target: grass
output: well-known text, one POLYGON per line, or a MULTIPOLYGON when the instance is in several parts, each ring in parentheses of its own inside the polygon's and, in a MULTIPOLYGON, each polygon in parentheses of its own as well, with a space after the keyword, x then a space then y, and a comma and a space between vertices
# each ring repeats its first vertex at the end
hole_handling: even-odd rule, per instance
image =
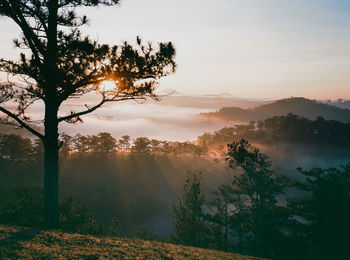
POLYGON ((219 251, 178 245, 154 241, 147 241, 138 239, 134 239, 114 237, 96 237, 87 235, 75 234, 71 234, 58 231, 52 231, 30 228, 3 226, 0 225, 0 259, 97 259, 235 259, 240 260, 257 259, 252 257, 219 251))

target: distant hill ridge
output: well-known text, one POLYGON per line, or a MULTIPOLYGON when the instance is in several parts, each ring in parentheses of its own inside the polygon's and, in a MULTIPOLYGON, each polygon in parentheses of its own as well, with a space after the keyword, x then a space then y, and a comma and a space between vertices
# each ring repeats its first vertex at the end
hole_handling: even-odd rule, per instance
POLYGON ((254 108, 243 109, 238 107, 222 107, 219 111, 207 113, 200 113, 201 116, 229 121, 242 121, 261 120, 269 118, 269 117, 286 115, 290 113, 313 120, 320 116, 327 120, 334 120, 349 123, 350 121, 350 110, 341 108, 327 104, 322 103, 312 100, 300 97, 293 97, 291 98, 282 99, 271 103, 258 106, 254 108))

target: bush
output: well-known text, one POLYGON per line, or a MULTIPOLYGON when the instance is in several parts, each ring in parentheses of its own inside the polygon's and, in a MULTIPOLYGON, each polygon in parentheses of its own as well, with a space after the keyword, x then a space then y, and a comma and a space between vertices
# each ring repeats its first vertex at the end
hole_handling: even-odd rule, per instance
MULTIPOLYGON (((11 191, 11 198, 4 199, 0 200, 0 223, 7 225, 15 225, 41 228, 45 227, 44 212, 44 192, 42 187, 36 186, 31 187, 13 188, 11 191)), ((72 196, 69 196, 63 200, 60 205, 60 227, 64 230, 70 232, 74 232, 88 234, 98 234, 102 232, 100 227, 85 205, 78 205, 74 200, 72 196)))
POLYGON ((44 227, 44 193, 42 188, 37 186, 32 186, 34 187, 16 188, 11 189, 11 199, 6 199, 0 200, 0 223, 8 225, 15 225, 35 227, 44 227))

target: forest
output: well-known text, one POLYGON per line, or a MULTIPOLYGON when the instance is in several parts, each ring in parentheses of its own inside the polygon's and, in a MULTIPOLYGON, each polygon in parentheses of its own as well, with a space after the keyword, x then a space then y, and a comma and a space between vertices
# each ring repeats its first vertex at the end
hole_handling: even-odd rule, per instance
POLYGON ((334 120, 326 120, 319 115, 315 120, 311 120, 304 117, 289 113, 284 116, 275 116, 264 120, 250 121, 249 124, 239 124, 232 127, 226 127, 212 133, 206 133, 199 137, 197 141, 210 147, 220 144, 224 144, 233 139, 234 140, 244 138, 261 143, 281 143, 285 142, 305 144, 336 146, 341 146, 350 143, 350 123, 345 123, 334 120))
MULTIPOLYGON (((207 133, 201 136, 194 142, 170 142, 140 137, 132 139, 127 134, 116 139, 108 133, 86 136, 80 135, 72 136, 61 134, 60 163, 61 172, 60 228, 67 231, 94 234, 122 235, 216 249, 279 259, 328 259, 347 259, 344 242, 349 229, 350 205, 350 164, 335 167, 298 169, 293 173, 279 171, 274 163, 280 159, 272 155, 272 163, 267 148, 285 142, 289 145, 299 143, 317 150, 327 146, 342 147, 349 141, 349 124, 325 120, 320 117, 313 121, 291 114, 220 130, 211 134, 207 133), (264 153, 256 147, 264 143, 264 153)), ((13 134, 1 134, 0 139, 0 167, 1 171, 0 224, 44 227, 44 195, 41 186, 42 180, 43 147, 41 142, 13 134)))

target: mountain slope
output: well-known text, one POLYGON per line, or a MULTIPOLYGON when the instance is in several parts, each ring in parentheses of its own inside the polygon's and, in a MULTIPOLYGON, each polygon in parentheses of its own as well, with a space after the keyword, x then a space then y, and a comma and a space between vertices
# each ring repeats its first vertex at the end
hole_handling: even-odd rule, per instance
POLYGON ((347 123, 350 123, 350 110, 318 102, 317 101, 304 98, 290 98, 279 100, 269 104, 265 104, 254 108, 246 109, 235 107, 225 107, 216 112, 200 114, 201 116, 231 121, 241 121, 260 120, 275 116, 281 116, 290 113, 308 118, 312 120, 318 118, 316 117, 321 116, 327 120, 335 120, 347 123))
POLYGON ((186 258, 193 259, 234 259, 241 260, 256 259, 256 258, 229 253, 218 251, 184 246, 154 241, 147 241, 136 239, 132 239, 112 237, 95 237, 86 235, 74 234, 70 234, 57 231, 46 231, 38 229, 3 226, 0 226, 0 258, 3 259, 63 259, 127 259, 182 259, 186 258))

